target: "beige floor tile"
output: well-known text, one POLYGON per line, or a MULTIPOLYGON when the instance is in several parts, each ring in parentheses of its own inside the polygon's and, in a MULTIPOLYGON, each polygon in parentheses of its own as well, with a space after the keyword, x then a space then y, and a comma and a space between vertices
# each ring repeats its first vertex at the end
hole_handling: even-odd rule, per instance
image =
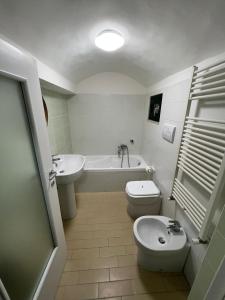
POLYGON ((107 268, 117 267, 118 266, 117 259, 116 257, 99 257, 101 258, 96 258, 90 259, 90 266, 89 264, 90 269, 107 268))
POLYGON ((67 259, 72 259, 72 250, 67 250, 67 259))
POLYGON ((61 277, 60 284, 61 286, 66 285, 73 285, 78 283, 78 272, 64 272, 61 277))
POLYGON ((80 284, 82 285, 66 286, 64 288, 64 293, 63 291, 64 300, 77 300, 94 299, 98 298, 98 284, 80 284))
POLYGON ((68 248, 67 260, 64 274, 61 281, 62 286, 58 289, 57 300, 84 299, 90 299, 127 300, 187 300, 188 286, 182 274, 178 273, 163 273, 149 272, 139 268, 136 261, 137 251, 133 236, 133 221, 127 214, 127 202, 125 193, 121 192, 111 193, 81 193, 76 195, 77 199, 78 214, 74 219, 64 222, 64 227, 68 248))
POLYGON ((100 300, 122 300, 122 297, 116 297, 110 298, 112 297, 108 298, 97 298, 100 300))
POLYGON ((126 254, 130 255, 131 254, 136 255, 137 253, 137 246, 135 245, 125 245, 125 248, 126 254))
POLYGON ((74 221, 70 220, 72 221, 66 221, 68 222, 66 223, 64 223, 64 227, 65 235, 70 234, 72 232, 78 232, 82 231, 83 232, 87 231, 91 231, 93 227, 89 224, 75 224, 75 226, 72 222, 74 221), (71 224, 68 223, 69 222, 71 222, 71 224))
MULTIPOLYGON (((157 295, 158 297, 158 294, 154 295, 155 294, 140 294, 138 295, 134 295, 124 296, 123 295, 122 300, 158 300, 157 295)), ((166 300, 167 300, 167 298, 163 299, 166 300)), ((174 300, 176 300, 175 298, 174 300)))
POLYGON ((184 292, 178 292, 166 293, 162 292, 164 293, 160 293, 142 294, 136 295, 124 296, 123 295, 122 300, 187 300, 188 294, 184 292))
POLYGON ((124 280, 137 278, 139 275, 139 268, 138 270, 137 266, 129 266, 127 267, 111 268, 110 271, 110 281, 113 281, 124 280))
POLYGON ((57 290, 55 298, 55 300, 65 300, 64 297, 64 287, 59 287, 57 290))
POLYGON ((157 276, 151 276, 150 278, 145 276, 140 277, 132 280, 132 284, 133 290, 135 294, 145 294, 156 292, 162 292, 166 291, 165 283, 164 282, 161 276, 155 275, 157 276))
POLYGON ((66 235, 66 240, 81 239, 81 240, 83 239, 87 240, 88 239, 102 238, 106 238, 107 236, 107 231, 99 230, 98 231, 94 231, 78 232, 70 232, 70 233, 66 235))
POLYGON ((71 240, 67 241, 67 246, 69 250, 75 249, 90 248, 103 247, 108 246, 108 239, 93 239, 85 240, 77 239, 75 240, 71 240))
POLYGON ((126 255, 122 256, 117 256, 118 263, 118 267, 129 266, 137 265, 137 256, 135 255, 126 255))
POLYGON ((134 245, 134 240, 133 236, 128 236, 126 237, 115 237, 109 238, 109 246, 113 246, 126 245, 134 245))
POLYGON ((111 268, 116 267, 118 266, 116 257, 101 257, 103 258, 98 257, 96 258, 85 258, 70 260, 67 261, 64 270, 66 271, 70 271, 87 270, 96 269, 111 268))
POLYGON ((90 264, 88 259, 83 258, 81 259, 67 260, 65 265, 64 270, 66 272, 71 271, 88 270, 90 264))
POLYGON ((109 269, 98 269, 96 270, 91 270, 83 271, 79 271, 79 283, 90 283, 105 282, 109 281, 109 269))
POLYGON ((64 226, 65 233, 71 234, 71 232, 77 232, 84 231, 84 232, 88 231, 107 230, 111 231, 114 230, 132 230, 132 226, 133 226, 131 222, 125 222, 119 223, 121 222, 113 223, 106 223, 102 224, 99 222, 96 224, 75 224, 72 219, 70 224, 67 222, 64 226))
POLYGON ((167 291, 174 291, 185 290, 189 290, 189 286, 184 276, 167 276, 163 278, 165 282, 165 284, 167 291))
POLYGON ((117 296, 128 295, 133 293, 131 282, 132 281, 114 281, 116 282, 100 283, 99 284, 99 298, 113 297, 117 296))
POLYGON ((119 255, 124 255, 126 254, 125 249, 125 247, 123 246, 115 246, 113 247, 104 247, 99 249, 100 253, 99 252, 101 258, 102 257, 107 257, 119 255))
POLYGON ((80 223, 94 224, 102 223, 100 224, 111 223, 117 223, 126 222, 130 221, 130 218, 127 216, 98 216, 100 217, 91 218, 84 220, 86 219, 82 219, 78 222, 80 223))
POLYGON ((87 249, 81 249, 71 250, 71 259, 89 258, 94 258, 99 257, 99 248, 91 248, 87 249))
POLYGON ((128 228, 130 229, 117 230, 119 229, 115 230, 112 230, 108 232, 108 237, 119 237, 124 238, 132 236, 132 228, 128 228))
POLYGON ((115 222, 117 223, 103 224, 99 224, 99 223, 94 225, 95 230, 100 230, 98 229, 107 230, 121 230, 132 229, 132 223, 128 222, 124 222, 120 223, 121 222, 115 222))

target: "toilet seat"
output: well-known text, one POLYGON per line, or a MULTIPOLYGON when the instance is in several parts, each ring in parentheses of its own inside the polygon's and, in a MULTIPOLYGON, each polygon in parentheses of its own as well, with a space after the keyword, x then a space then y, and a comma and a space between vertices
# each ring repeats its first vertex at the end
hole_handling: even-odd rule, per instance
POLYGON ((160 192, 158 188, 152 180, 146 180, 144 181, 131 181, 126 184, 126 190, 127 194, 131 197, 137 198, 150 197, 156 197, 160 195, 160 192))

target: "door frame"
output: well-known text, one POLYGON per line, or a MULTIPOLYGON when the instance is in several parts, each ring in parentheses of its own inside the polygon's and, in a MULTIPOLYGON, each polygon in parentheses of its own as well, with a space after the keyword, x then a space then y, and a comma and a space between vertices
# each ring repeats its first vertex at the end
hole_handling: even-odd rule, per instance
POLYGON ((50 258, 34 295, 33 300, 50 300, 54 298, 59 280, 64 267, 66 256, 66 245, 57 191, 56 182, 52 187, 49 181, 49 173, 52 169, 52 164, 50 147, 43 107, 41 91, 36 62, 32 56, 19 48, 0 35, 0 75, 19 81, 21 84, 22 88, 32 136, 40 175, 42 185, 51 229, 53 238, 54 248, 53 252, 50 258))

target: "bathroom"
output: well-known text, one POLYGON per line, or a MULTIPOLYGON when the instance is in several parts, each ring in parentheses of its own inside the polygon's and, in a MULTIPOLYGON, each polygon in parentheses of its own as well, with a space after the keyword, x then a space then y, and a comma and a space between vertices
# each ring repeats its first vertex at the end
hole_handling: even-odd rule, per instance
POLYGON ((100 299, 117 300, 158 300, 167 299, 184 300, 224 300, 225 250, 225 109, 225 40, 224 1, 165 1, 146 0, 132 1, 64 1, 42 0, 37 2, 24 0, 17 2, 9 0, 0 2, 0 88, 1 152, 0 219, 1 229, 0 266, 0 300, 52 299, 61 300, 100 299))

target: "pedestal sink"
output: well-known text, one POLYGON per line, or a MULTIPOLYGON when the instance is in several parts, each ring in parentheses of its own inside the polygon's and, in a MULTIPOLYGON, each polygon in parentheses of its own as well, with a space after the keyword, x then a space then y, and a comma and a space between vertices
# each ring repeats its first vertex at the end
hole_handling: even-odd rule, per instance
POLYGON ((80 155, 74 155, 67 154, 54 156, 54 168, 57 173, 56 175, 56 179, 58 191, 61 213, 63 219, 70 219, 76 216, 76 203, 74 187, 74 181, 82 175, 84 166, 85 160, 84 156, 80 155))

